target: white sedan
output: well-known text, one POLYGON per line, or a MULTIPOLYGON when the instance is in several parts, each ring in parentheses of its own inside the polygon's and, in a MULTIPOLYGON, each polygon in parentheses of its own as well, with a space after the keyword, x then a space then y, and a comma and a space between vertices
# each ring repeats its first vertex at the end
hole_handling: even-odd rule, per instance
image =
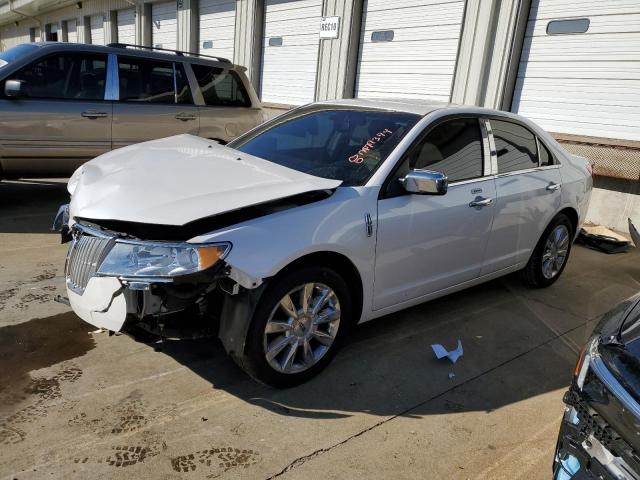
POLYGON ((420 102, 347 100, 311 104, 291 111, 264 124, 225 146, 199 137, 183 135, 126 147, 106 154, 82 166, 69 181, 71 200, 62 234, 71 240, 66 267, 66 280, 70 306, 84 320, 103 329, 133 333, 141 329, 170 339, 217 333, 229 353, 253 378, 281 388, 306 381, 326 366, 355 325, 519 270, 532 287, 547 287, 557 280, 567 263, 573 240, 587 211, 592 184, 591 168, 585 159, 566 153, 550 135, 527 119, 508 113, 486 109, 420 102))

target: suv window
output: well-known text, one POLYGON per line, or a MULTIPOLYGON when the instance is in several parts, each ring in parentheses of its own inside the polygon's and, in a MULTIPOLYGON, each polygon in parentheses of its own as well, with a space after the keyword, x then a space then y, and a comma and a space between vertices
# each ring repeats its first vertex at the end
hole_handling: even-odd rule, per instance
POLYGON ((497 155, 498 169, 498 173, 506 173, 538 167, 538 162, 536 140, 534 134, 527 129, 514 123, 497 120, 490 120, 494 138, 497 155))
POLYGON ((134 58, 119 58, 118 62, 120 95, 120 101, 127 101, 170 104, 175 103, 173 64, 169 62, 134 58))
POLYGON ((222 69, 223 68, 215 67, 193 64, 191 66, 195 75, 206 105, 215 106, 251 107, 251 101, 247 92, 241 80, 236 72, 222 69))
POLYGON ((411 151, 407 159, 407 165, 402 168, 399 176, 403 176, 411 170, 416 169, 427 169, 444 173, 451 182, 467 180, 483 176, 483 150, 481 133, 477 118, 462 118, 444 122, 431 130, 411 151))
POLYGON ((177 91, 176 100, 178 104, 193 104, 193 99, 183 64, 179 63, 176 63, 176 89, 177 91))
POLYGON ((53 55, 38 60, 22 69, 9 78, 24 81, 25 95, 32 98, 51 99, 103 100, 104 96, 106 80, 106 67, 107 59, 106 55, 85 53, 87 54, 63 54, 53 55))

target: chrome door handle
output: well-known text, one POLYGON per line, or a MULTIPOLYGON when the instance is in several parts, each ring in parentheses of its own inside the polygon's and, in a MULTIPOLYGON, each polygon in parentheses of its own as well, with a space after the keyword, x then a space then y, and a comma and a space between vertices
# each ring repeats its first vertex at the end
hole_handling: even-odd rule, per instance
POLYGON ((183 113, 179 113, 174 117, 177 119, 183 121, 195 120, 196 118, 196 116, 192 114, 183 113))
POLYGON ((560 189, 561 185, 560 184, 552 183, 546 187, 547 192, 548 191, 549 191, 553 192, 559 189, 560 189))
POLYGON ((487 206, 491 205, 493 203, 493 199, 491 198, 481 198, 483 199, 476 200, 469 203, 469 207, 481 208, 487 206))
POLYGON ((100 118, 104 118, 107 117, 107 113, 105 112, 91 111, 85 111, 81 113, 81 117, 92 119, 100 118))

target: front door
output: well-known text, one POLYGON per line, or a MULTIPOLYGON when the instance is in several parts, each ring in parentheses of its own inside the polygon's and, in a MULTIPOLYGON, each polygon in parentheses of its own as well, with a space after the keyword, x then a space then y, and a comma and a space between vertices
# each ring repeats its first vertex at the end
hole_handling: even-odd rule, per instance
POLYGON ((433 128, 412 148, 379 201, 374 294, 374 309, 378 310, 418 298, 476 278, 480 275, 493 218, 496 196, 494 179, 488 176, 483 156, 483 143, 478 118, 461 118, 447 121, 433 128), (448 192, 442 196, 410 194, 404 192, 397 180, 413 169, 426 169, 446 173, 450 183, 448 192))
POLYGON ((175 83, 174 79, 174 62, 151 60, 140 58, 129 58, 118 56, 119 100, 113 103, 113 149, 135 143, 185 133, 197 135, 199 131, 199 116, 198 109, 193 102, 193 97, 181 62, 175 62, 175 83))
MULTIPOLYGON (((112 104, 104 100, 105 94, 107 55, 94 53, 56 53, 40 59, 10 75, 5 79, 23 81, 24 96, 16 98, 0 97, 0 156, 5 176, 36 175, 55 175, 68 176, 81 164, 109 150, 111 143, 112 104)), ((0 87, 4 93, 4 83, 0 87)))

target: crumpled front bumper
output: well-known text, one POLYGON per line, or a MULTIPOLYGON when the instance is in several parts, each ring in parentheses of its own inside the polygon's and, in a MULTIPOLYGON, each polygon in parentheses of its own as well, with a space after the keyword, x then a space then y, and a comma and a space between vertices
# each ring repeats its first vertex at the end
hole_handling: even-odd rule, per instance
POLYGON ((564 400, 567 405, 559 433, 554 461, 554 480, 583 480, 590 479, 613 480, 640 480, 640 472, 635 471, 625 460, 618 456, 614 455, 607 445, 607 441, 618 436, 601 417, 588 406, 582 397, 582 393, 574 384, 565 395, 564 400))
POLYGON ((89 281, 82 295, 75 292, 67 286, 67 292, 70 304, 75 313, 85 321, 97 327, 117 332, 121 330, 127 318, 127 302, 125 294, 125 288, 120 280, 115 277, 93 277, 89 281))

